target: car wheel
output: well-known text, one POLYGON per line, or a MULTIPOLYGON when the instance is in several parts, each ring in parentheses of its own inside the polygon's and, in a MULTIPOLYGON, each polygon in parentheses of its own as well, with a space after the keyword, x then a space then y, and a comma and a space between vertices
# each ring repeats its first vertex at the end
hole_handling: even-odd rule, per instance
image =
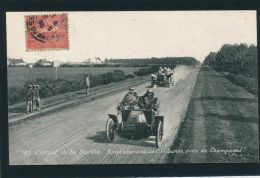
POLYGON ((156 140, 156 147, 159 148, 160 147, 163 134, 163 126, 161 121, 159 121, 157 129, 156 140))
POLYGON ((114 133, 115 135, 114 130, 114 121, 110 118, 109 118, 106 124, 106 131, 107 139, 109 143, 113 142, 114 138, 114 133))

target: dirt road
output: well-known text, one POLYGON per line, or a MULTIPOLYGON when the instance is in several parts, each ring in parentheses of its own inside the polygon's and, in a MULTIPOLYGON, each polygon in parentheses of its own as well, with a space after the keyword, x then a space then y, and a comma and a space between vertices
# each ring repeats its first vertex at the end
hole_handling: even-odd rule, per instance
MULTIPOLYGON (((196 81, 199 69, 185 66, 178 66, 174 72, 174 77, 175 85, 171 88, 154 88, 155 95, 161 100, 161 109, 160 114, 165 116, 165 121, 164 127, 165 133, 162 144, 162 149, 156 149, 155 144, 155 137, 151 137, 147 140, 131 141, 119 138, 116 138, 115 143, 109 144, 106 139, 105 128, 108 113, 116 114, 116 105, 121 101, 127 90, 121 91, 110 96, 106 96, 98 98, 90 102, 81 104, 75 107, 58 110, 54 113, 26 121, 19 124, 9 126, 9 160, 11 165, 28 165, 67 164, 142 164, 165 163, 169 161, 167 151, 172 145, 176 137, 180 124, 185 116, 196 81)), ((151 84, 149 78, 135 87, 136 91, 140 94, 144 94, 151 84)), ((109 86, 105 89, 109 90, 109 86)))
POLYGON ((184 154, 170 155, 169 162, 180 163, 254 163, 259 162, 259 134, 258 101, 258 97, 253 95, 243 88, 235 85, 219 74, 207 67, 202 67, 198 77, 195 89, 184 121, 180 130, 178 138, 172 148, 184 150, 190 149, 195 151, 184 154))

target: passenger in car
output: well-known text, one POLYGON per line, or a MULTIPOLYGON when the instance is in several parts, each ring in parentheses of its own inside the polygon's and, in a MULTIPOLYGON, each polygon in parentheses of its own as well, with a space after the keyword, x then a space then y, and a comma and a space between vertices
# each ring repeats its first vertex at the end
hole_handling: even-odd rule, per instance
POLYGON ((140 97, 139 101, 139 105, 140 109, 151 110, 155 111, 154 112, 154 114, 158 115, 159 114, 159 110, 160 102, 158 98, 154 96, 154 93, 150 88, 144 95, 140 97))

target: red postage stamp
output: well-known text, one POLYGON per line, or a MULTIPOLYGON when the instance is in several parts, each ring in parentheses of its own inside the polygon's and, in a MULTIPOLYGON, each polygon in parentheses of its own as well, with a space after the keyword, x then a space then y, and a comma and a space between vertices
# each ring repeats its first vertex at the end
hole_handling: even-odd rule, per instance
POLYGON ((68 15, 66 14, 53 14, 49 15, 31 15, 25 16, 26 28, 26 50, 28 51, 45 50, 52 50, 69 49, 68 19, 68 15))

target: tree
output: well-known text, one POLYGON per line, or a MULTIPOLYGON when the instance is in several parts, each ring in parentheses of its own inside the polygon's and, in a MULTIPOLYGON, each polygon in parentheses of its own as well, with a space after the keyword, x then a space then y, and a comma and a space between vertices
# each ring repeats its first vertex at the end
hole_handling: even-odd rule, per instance
POLYGON ((236 74, 240 74, 247 75, 254 77, 257 77, 257 47, 253 45, 248 46, 247 44, 243 43, 239 44, 232 45, 228 44, 224 44, 217 53, 211 52, 206 56, 204 61, 204 65, 209 65, 217 70, 219 70, 229 72, 236 74))
POLYGON ((98 57, 95 57, 96 62, 100 62, 102 60, 98 57))

